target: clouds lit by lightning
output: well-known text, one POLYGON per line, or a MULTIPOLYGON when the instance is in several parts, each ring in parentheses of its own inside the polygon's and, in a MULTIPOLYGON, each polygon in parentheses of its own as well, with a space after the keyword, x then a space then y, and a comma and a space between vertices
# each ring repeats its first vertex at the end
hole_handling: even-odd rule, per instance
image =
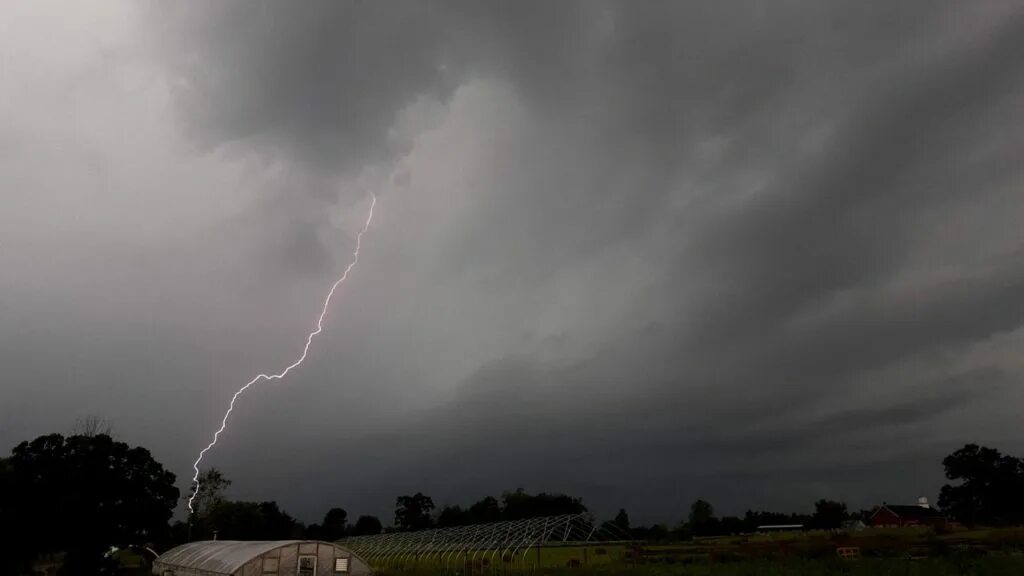
POLYGON ((314 338, 323 331, 323 323, 326 317, 332 299, 338 287, 344 283, 352 269, 358 264, 362 238, 372 222, 374 209, 377 201, 376 195, 371 193, 372 198, 366 221, 357 234, 355 247, 352 260, 346 268, 340 278, 335 281, 327 295, 314 330, 308 334, 306 342, 300 357, 281 371, 274 374, 259 374, 235 392, 224 415, 220 426, 213 436, 212 440, 199 454, 193 465, 194 473, 192 480, 194 489, 188 500, 189 513, 193 512, 193 502, 199 491, 200 464, 207 452, 215 446, 221 433, 225 431, 230 416, 239 397, 252 386, 261 381, 278 380, 283 378, 305 361, 314 338))

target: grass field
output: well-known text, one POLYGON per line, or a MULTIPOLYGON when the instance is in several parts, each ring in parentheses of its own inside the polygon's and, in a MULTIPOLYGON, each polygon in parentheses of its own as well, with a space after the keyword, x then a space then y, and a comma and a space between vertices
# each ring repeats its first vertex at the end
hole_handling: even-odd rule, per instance
POLYGON ((913 561, 893 559, 864 559, 853 561, 792 559, 773 561, 742 561, 718 564, 660 565, 611 565, 587 567, 582 569, 551 569, 534 572, 539 576, 566 576, 570 575, 617 576, 810 576, 825 575, 870 576, 1005 576, 1024 574, 1024 555, 991 554, 980 558, 958 558, 948 557, 913 561))
POLYGON ((795 576, 818 574, 919 576, 932 575, 1024 575, 1024 529, 977 530, 935 534, 931 529, 870 529, 852 533, 808 532, 724 537, 654 545, 558 546, 530 550, 511 559, 481 554, 441 564, 425 556, 414 563, 378 567, 378 573, 388 576, 414 576, 444 574, 474 575, 535 574, 539 576, 590 575, 659 576, 663 575, 726 576, 764 575, 795 576), (841 559, 836 552, 839 547, 855 547, 860 555, 855 559, 841 559))
MULTIPOLYGON (((547 568, 525 573, 540 576, 817 576, 822 575, 869 576, 1019 576, 1024 573, 1024 555, 993 554, 978 558, 961 558, 951 557, 919 560, 879 559, 864 559, 853 561, 792 559, 773 561, 744 561, 716 564, 694 564, 682 565, 662 564, 628 565, 612 563, 575 568, 547 568)), ((436 575, 441 573, 422 566, 415 570, 403 571, 379 571, 380 576, 421 576, 436 575)), ((483 571, 476 574, 514 574, 497 569, 493 571, 483 571)), ((470 573, 448 572, 463 575, 470 573)))

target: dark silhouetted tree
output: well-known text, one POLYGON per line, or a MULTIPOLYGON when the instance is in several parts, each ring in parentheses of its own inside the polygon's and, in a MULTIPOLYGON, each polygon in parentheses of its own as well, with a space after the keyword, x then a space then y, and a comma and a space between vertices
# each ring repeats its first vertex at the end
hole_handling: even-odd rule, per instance
POLYGON ((4 524, 4 553, 0 561, 22 568, 40 553, 62 551, 66 553, 62 572, 69 574, 95 574, 101 571, 104 553, 110 546, 153 542, 164 537, 179 494, 174 484, 175 476, 153 459, 146 449, 115 441, 105 434, 69 436, 51 434, 17 445, 2 467, 0 498, 0 524, 4 524))
POLYGON ((223 500, 212 507, 202 522, 193 527, 193 539, 212 539, 215 531, 217 539, 230 540, 277 540, 301 538, 304 530, 300 523, 279 508, 276 502, 252 502, 223 500))
POLYGON ((498 500, 491 496, 487 496, 472 505, 468 510, 469 514, 470 524, 495 522, 501 520, 502 512, 498 500))
POLYGON ((193 527, 193 539, 212 539, 215 531, 217 539, 226 540, 284 540, 302 537, 304 532, 302 525, 280 508, 276 502, 251 502, 222 500, 211 508, 207 516, 193 527))
POLYGON ((720 535, 733 535, 745 532, 745 521, 741 518, 733 516, 727 516, 720 519, 717 524, 716 533, 720 535))
POLYGON ((329 510, 326 514, 321 525, 321 532, 320 539, 328 541, 334 541, 344 537, 347 529, 347 512, 338 506, 329 510))
POLYGON ((586 508, 580 499, 561 494, 554 494, 540 493, 536 495, 530 495, 522 489, 515 490, 517 491, 504 493, 502 498, 503 504, 501 512, 502 520, 513 520, 567 514, 575 514, 585 512, 586 508))
POLYGON ((313 523, 306 526, 304 533, 304 538, 308 540, 326 540, 323 536, 323 531, 319 523, 313 523))
POLYGON ((218 468, 210 468, 201 471, 198 477, 198 494, 196 482, 191 484, 190 495, 197 494, 193 500, 194 520, 200 520, 208 514, 210 510, 225 500, 225 491, 232 483, 218 468))
MULTIPOLYGON (((199 477, 198 493, 193 503, 194 513, 187 519, 191 526, 185 525, 184 530, 190 540, 219 539, 248 540, 269 540, 301 538, 309 534, 323 535, 321 527, 313 525, 308 529, 285 512, 281 510, 276 502, 262 502, 234 501, 227 498, 225 492, 232 483, 219 469, 211 468, 202 471, 199 477)), ((182 527, 174 526, 176 543, 181 543, 182 527)), ((190 493, 196 493, 196 487, 194 483, 190 493)))
POLYGON ((709 535, 713 532, 715 523, 714 511, 712 505, 708 502, 702 499, 698 499, 691 505, 688 518, 689 527, 695 536, 704 536, 709 535))
POLYGON ((17 513, 19 508, 12 500, 11 496, 15 489, 12 469, 8 458, 0 458, 0 541, 4 542, 4 552, 0 554, 0 574, 16 574, 27 573, 30 568, 30 564, 35 552, 32 548, 25 547, 24 536, 21 532, 23 527, 18 525, 22 522, 17 513), (10 550, 6 549, 9 544, 10 550))
POLYGON ((858 511, 850 514, 850 520, 859 520, 864 523, 868 524, 875 510, 873 509, 862 509, 858 511))
POLYGON ((431 512, 434 508, 434 504, 431 498, 418 492, 411 496, 400 496, 396 499, 395 520, 395 526, 401 530, 419 530, 428 528, 432 526, 431 512))
POLYGON ((658 524, 647 527, 638 527, 633 529, 633 536, 638 539, 652 542, 665 541, 669 539, 672 534, 667 526, 663 524, 658 524))
POLYGON ((628 533, 630 529, 630 522, 629 517, 625 509, 620 509, 616 515, 612 522, 614 526, 620 530, 624 533, 628 533))
POLYGON ((472 523, 472 519, 468 510, 464 510, 459 506, 445 506, 438 515, 437 522, 437 527, 450 527, 466 525, 472 523))
POLYGON ((357 520, 351 530, 351 535, 370 535, 381 534, 383 531, 383 527, 381 522, 377 517, 368 515, 361 515, 357 520))
POLYGON ((840 528, 845 520, 848 518, 847 507, 846 503, 824 499, 815 502, 815 511, 812 517, 812 525, 816 528, 826 530, 832 530, 840 528))
POLYGON ((966 524, 1008 525, 1024 522, 1024 463, 1020 459, 1002 454, 997 450, 972 444, 968 444, 945 458, 943 464, 947 479, 961 481, 958 485, 944 485, 940 490, 939 506, 955 519, 966 524))
POLYGON ((108 420, 96 415, 91 415, 77 419, 71 428, 70 435, 86 436, 89 437, 103 435, 113 437, 112 427, 108 420))

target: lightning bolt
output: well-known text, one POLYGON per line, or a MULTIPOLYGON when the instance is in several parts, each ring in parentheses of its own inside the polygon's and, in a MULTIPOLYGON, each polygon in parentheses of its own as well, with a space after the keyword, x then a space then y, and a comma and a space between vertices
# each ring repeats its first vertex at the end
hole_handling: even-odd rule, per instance
POLYGON ((376 194, 371 193, 372 200, 365 223, 356 236, 356 244, 352 260, 348 265, 339 279, 334 282, 325 300, 314 330, 308 334, 304 348, 299 358, 278 373, 274 374, 259 374, 235 392, 231 399, 229 406, 222 419, 220 428, 214 433, 212 441, 200 452, 193 465, 194 473, 192 480, 194 490, 188 501, 188 508, 191 515, 193 511, 193 502, 199 491, 199 466, 207 452, 215 446, 221 433, 225 431, 228 420, 235 406, 237 399, 247 390, 255 384, 261 381, 280 380, 304 362, 307 357, 313 339, 323 331, 323 323, 326 317, 332 299, 338 287, 344 283, 352 269, 358 264, 362 238, 372 222, 374 210, 377 200, 376 194))

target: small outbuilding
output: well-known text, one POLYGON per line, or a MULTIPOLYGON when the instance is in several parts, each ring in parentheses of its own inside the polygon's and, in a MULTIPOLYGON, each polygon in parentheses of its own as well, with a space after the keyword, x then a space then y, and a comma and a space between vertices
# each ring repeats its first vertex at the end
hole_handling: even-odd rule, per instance
POLYGON ((362 559, 343 546, 327 542, 313 541, 200 541, 182 545, 165 552, 154 561, 152 573, 157 576, 368 576, 373 572, 362 559))

